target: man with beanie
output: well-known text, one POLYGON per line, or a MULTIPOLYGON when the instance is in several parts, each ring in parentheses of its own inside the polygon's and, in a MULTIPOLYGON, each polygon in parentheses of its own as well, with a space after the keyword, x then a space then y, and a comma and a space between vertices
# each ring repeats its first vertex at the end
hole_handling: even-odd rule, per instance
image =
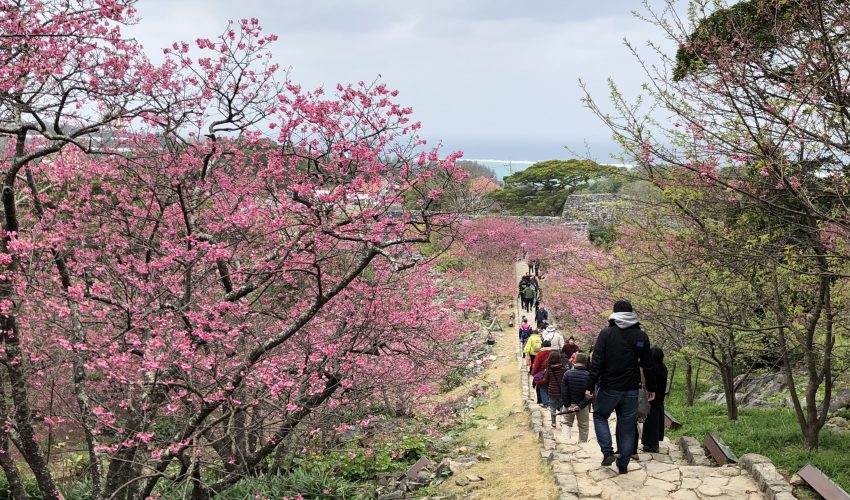
MULTIPOLYGON (((617 301, 609 318, 609 326, 601 331, 596 341, 585 389, 587 398, 591 398, 598 381, 599 387, 594 404, 594 426, 597 439, 604 457, 602 461, 603 466, 609 466, 615 459, 608 419, 613 411, 617 414, 616 437, 620 456, 616 458, 619 472, 625 475, 632 454, 636 452, 636 426, 639 388, 641 383, 640 367, 647 373, 654 373, 654 363, 648 336, 642 331, 636 315, 629 301, 617 301)), ((646 384, 648 399, 652 401, 655 395, 655 377, 647 377, 646 384)))

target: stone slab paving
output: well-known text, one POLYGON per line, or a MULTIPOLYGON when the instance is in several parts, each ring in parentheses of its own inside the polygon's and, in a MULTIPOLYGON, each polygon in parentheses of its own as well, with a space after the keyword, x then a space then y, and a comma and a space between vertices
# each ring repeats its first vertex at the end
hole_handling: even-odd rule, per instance
MULTIPOLYGON (((639 453, 639 459, 630 461, 628 474, 619 474, 615 466, 601 466, 602 455, 596 439, 591 418, 589 440, 583 443, 578 442, 578 429, 575 423, 569 438, 561 430, 563 416, 559 418, 558 429, 551 429, 549 410, 537 404, 529 375, 521 357, 519 342, 517 338, 517 352, 519 368, 522 372, 522 393, 525 406, 531 414, 531 430, 537 434, 541 444, 541 456, 551 462, 555 481, 559 487, 561 500, 592 498, 616 500, 661 500, 666 499, 689 500, 713 500, 728 499, 753 500, 767 498, 760 491, 756 480, 737 464, 718 467, 706 465, 689 465, 683 453, 666 438, 660 445, 660 453, 639 453)), ((616 422, 613 415, 608 423, 614 436, 616 422)), ((517 274, 528 268, 524 263, 517 263, 517 274)), ((517 306, 517 321, 521 313, 517 306)))

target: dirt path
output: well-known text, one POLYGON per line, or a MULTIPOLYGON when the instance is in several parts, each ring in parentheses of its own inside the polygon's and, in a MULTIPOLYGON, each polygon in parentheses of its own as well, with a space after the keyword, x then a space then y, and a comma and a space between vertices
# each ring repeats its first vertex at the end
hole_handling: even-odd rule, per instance
POLYGON ((490 461, 482 460, 453 476, 444 484, 443 491, 454 493, 458 498, 471 499, 557 499, 559 495, 550 467, 541 457, 540 444, 536 436, 530 429, 530 416, 523 408, 522 403, 520 374, 516 359, 516 329, 509 327, 496 335, 497 341, 494 351, 497 358, 481 377, 489 384, 491 396, 489 401, 472 412, 476 417, 477 426, 466 432, 463 437, 470 450, 489 456, 490 461), (458 486, 456 481, 463 483, 467 476, 483 476, 483 481, 471 482, 465 486, 458 486))

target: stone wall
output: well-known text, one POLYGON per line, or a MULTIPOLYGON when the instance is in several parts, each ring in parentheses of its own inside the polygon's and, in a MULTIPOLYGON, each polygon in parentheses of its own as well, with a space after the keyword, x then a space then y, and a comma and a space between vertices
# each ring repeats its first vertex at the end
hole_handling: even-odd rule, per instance
POLYGON ((471 220, 482 218, 502 218, 514 220, 521 224, 529 226, 537 226, 556 225, 565 226, 584 236, 588 236, 588 222, 579 220, 569 220, 562 217, 550 216, 521 216, 497 215, 483 214, 485 215, 467 216, 465 218, 471 220))
POLYGON ((597 194, 582 194, 567 196, 561 218, 571 223, 583 222, 588 223, 614 223, 633 209, 633 201, 631 197, 610 193, 599 193, 597 194))

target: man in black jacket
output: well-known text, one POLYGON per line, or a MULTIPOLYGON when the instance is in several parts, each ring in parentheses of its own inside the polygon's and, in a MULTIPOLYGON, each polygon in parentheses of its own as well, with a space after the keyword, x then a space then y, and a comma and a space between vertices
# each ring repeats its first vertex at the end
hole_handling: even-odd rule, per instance
POLYGON ((549 318, 548 312, 543 305, 542 302, 538 302, 538 307, 535 314, 535 321, 539 329, 542 322, 548 322, 549 318))
MULTIPOLYGON (((598 443, 604 456, 602 466, 608 466, 615 460, 608 420, 612 412, 616 411, 617 418, 616 435, 620 455, 616 462, 620 473, 625 475, 632 454, 636 452, 636 425, 639 389, 641 382, 640 367, 647 373, 654 373, 654 363, 647 334, 641 330, 637 317, 629 301, 619 301, 614 304, 613 313, 609 318, 609 327, 601 331, 594 346, 586 389, 586 397, 591 398, 598 382, 599 388, 594 400, 594 426, 598 443)), ((654 400, 655 377, 647 377, 646 390, 650 401, 654 400)))

